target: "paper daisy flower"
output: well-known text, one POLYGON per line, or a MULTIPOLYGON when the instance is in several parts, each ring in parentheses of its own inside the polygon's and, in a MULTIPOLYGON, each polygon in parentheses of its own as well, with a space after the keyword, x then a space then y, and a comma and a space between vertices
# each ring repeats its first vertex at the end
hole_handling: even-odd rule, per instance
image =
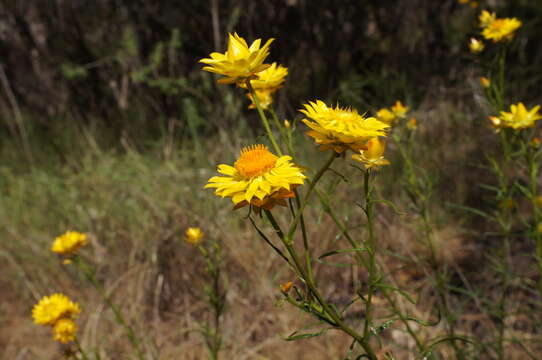
POLYGON ((373 137, 384 136, 389 125, 372 117, 366 118, 358 113, 355 109, 335 107, 329 107, 323 102, 319 100, 304 105, 305 109, 299 110, 309 118, 301 120, 312 129, 306 133, 314 138, 315 142, 320 145, 322 150, 332 149, 339 154, 349 149, 357 152, 366 148, 366 141, 373 137))
POLYGON ((385 141, 378 138, 371 138, 367 143, 367 150, 362 150, 357 154, 352 155, 352 159, 357 161, 363 163, 366 169, 376 169, 380 166, 388 165, 391 163, 386 159, 384 157, 385 145, 385 141))
MULTIPOLYGON (((256 90, 260 90, 262 89, 269 90, 277 90, 281 87, 285 80, 288 73, 288 68, 274 62, 268 67, 268 68, 256 74, 254 79, 250 81, 251 86, 256 90)), ((247 87, 246 83, 240 83, 239 86, 246 89, 247 87)))
POLYGON ((196 245, 200 243, 204 235, 200 228, 196 227, 190 227, 186 230, 185 235, 185 241, 191 244, 192 244, 196 245))
POLYGON ((494 42, 498 42, 503 40, 507 40, 512 39, 514 35, 516 30, 522 25, 521 21, 515 18, 505 18, 501 19, 497 19, 489 24, 488 26, 483 29, 482 34, 487 40, 491 40, 494 42))
POLYGON ((72 341, 76 340, 77 327, 75 323, 72 319, 63 318, 63 319, 58 320, 55 324, 53 328, 53 338, 58 341, 65 344, 72 341))
POLYGON ((469 47, 470 52, 474 54, 479 53, 484 50, 485 46, 483 42, 473 37, 471 37, 468 45, 469 47))
POLYGON ((542 118, 542 115, 538 113, 539 108, 540 110, 540 105, 533 107, 529 112, 526 108, 522 102, 517 103, 510 106, 510 112, 501 111, 500 115, 498 118, 500 127, 508 127, 512 128, 516 130, 520 130, 525 128, 534 126, 536 121, 542 118))
POLYGON ((494 21, 496 20, 496 13, 491 13, 486 10, 483 10, 479 16, 479 24, 481 28, 485 28, 486 27, 494 21))
POLYGON ((387 124, 390 124, 394 122, 397 118, 393 111, 392 111, 387 108, 380 108, 382 109, 378 110, 376 116, 378 120, 383 122, 387 124))
POLYGON ((32 314, 35 323, 39 325, 49 325, 53 326, 59 319, 76 317, 81 311, 78 303, 72 302, 67 296, 57 293, 50 296, 45 296, 33 307, 32 314))
POLYGON ((250 204, 258 208, 270 209, 276 205, 286 206, 285 199, 295 196, 292 191, 296 186, 303 184, 306 177, 302 172, 301 168, 293 163, 291 156, 284 156, 278 157, 273 154, 263 145, 252 145, 241 150, 239 157, 233 166, 223 164, 218 166, 218 172, 226 176, 216 176, 211 178, 204 188, 216 188, 215 194, 222 197, 231 197, 236 209, 250 204))
POLYGON ((203 70, 226 76, 218 80, 219 83, 228 84, 236 83, 240 84, 250 78, 254 78, 256 74, 268 68, 271 65, 263 63, 269 53, 269 47, 274 39, 269 39, 261 48, 261 39, 256 40, 249 46, 245 40, 236 33, 229 34, 228 49, 224 54, 216 52, 211 53, 209 58, 201 59, 199 62, 209 65, 202 67, 203 70))
POLYGON ((407 113, 409 109, 409 107, 404 106, 400 100, 397 100, 393 106, 391 108, 392 111, 395 116, 399 118, 405 118, 407 113))
POLYGON ((53 243, 51 247, 51 251, 60 254, 65 255, 69 255, 74 253, 81 247, 87 244, 87 235, 74 231, 69 231, 64 234, 56 238, 53 243))

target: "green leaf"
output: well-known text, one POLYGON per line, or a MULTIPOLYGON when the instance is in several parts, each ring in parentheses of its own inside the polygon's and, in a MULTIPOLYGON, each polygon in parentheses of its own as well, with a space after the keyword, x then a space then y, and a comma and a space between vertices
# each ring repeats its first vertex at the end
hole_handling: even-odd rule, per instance
POLYGON ((298 334, 298 331, 293 332, 292 334, 285 338, 282 338, 286 341, 293 341, 311 338, 319 336, 331 329, 332 328, 326 328, 322 330, 317 332, 309 333, 304 333, 298 334))

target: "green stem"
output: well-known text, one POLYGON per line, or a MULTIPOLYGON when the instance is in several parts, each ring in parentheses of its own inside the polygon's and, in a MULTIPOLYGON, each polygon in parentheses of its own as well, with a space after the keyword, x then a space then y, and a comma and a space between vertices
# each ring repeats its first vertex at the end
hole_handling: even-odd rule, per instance
POLYGON ((118 307, 114 304, 105 290, 101 284, 96 278, 94 274, 94 269, 89 266, 85 263, 78 257, 76 257, 75 261, 78 266, 83 272, 88 281, 92 284, 99 293, 105 303, 110 307, 114 314, 116 320, 118 324, 122 326, 126 333, 131 343, 134 348, 138 358, 141 360, 145 360, 142 352, 139 345, 140 343, 135 334, 135 333, 125 320, 121 312, 118 307))
POLYGON ((368 339, 369 335, 370 327, 372 320, 372 299, 374 292, 374 284, 377 277, 376 270, 374 235, 374 219, 372 195, 372 188, 370 182, 371 179, 370 170, 366 170, 364 176, 364 188, 365 208, 364 208, 367 219, 368 237, 365 247, 369 256, 369 265, 367 270, 369 276, 368 283, 367 298, 365 302, 365 316, 364 333, 363 337, 368 339))
POLYGON ((307 193, 306 193, 290 226, 285 240, 290 243, 293 242, 293 235, 302 216, 304 210, 310 198, 310 196, 316 185, 323 175, 331 165, 334 160, 337 156, 335 152, 331 152, 331 155, 323 166, 319 170, 311 181, 308 186, 307 193))
POLYGON ((377 360, 377 357, 369 344, 366 337, 363 337, 345 323, 340 316, 331 305, 330 306, 320 293, 312 278, 304 270, 298 255, 291 242, 287 242, 280 227, 269 210, 265 210, 265 213, 273 227, 285 246, 294 264, 301 279, 307 286, 312 294, 320 304, 328 316, 332 319, 336 326, 356 340, 365 351, 371 360, 377 360))
POLYGON ((282 156, 282 151, 277 143, 269 124, 269 122, 262 108, 258 98, 254 89, 249 79, 247 79, 246 83, 250 93, 253 99, 262 122, 267 133, 269 139, 272 144, 274 149, 279 156, 282 156))

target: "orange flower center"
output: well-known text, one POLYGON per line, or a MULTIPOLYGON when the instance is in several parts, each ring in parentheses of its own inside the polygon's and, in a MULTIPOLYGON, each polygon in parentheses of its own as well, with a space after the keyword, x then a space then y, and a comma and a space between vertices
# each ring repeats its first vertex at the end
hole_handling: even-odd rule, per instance
POLYGON ((234 166, 239 173, 245 177, 252 178, 261 175, 274 167, 278 158, 269 151, 265 145, 252 145, 242 149, 239 157, 234 166))

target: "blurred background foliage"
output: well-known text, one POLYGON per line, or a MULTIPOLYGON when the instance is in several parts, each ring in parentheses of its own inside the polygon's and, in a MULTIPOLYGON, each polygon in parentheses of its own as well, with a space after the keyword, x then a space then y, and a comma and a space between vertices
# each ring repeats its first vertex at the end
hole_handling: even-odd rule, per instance
POLYGON ((514 78, 513 99, 528 102, 533 97, 540 97, 541 72, 542 50, 540 39, 542 24, 542 2, 537 0, 481 1, 476 9, 456 1, 408 0, 281 0, 271 1, 233 0, 170 0, 166 1, 128 0, 36 0, 32 1, 0 0, 0 61, 1 90, 0 95, 1 137, 7 141, 16 141, 26 148, 27 158, 39 163, 41 157, 63 159, 68 151, 77 153, 79 138, 87 133, 100 147, 117 148, 128 145, 143 149, 165 139, 172 147, 176 142, 193 141, 199 144, 198 137, 216 134, 219 129, 259 126, 255 115, 246 109, 247 100, 238 95, 238 90, 216 84, 213 75, 200 71, 198 61, 213 51, 224 51, 228 32, 237 32, 251 41, 257 38, 275 38, 269 59, 289 66, 290 72, 286 87, 277 100, 281 114, 289 118, 295 117, 301 102, 319 97, 373 112, 401 97, 413 106, 431 98, 447 96, 452 102, 472 95, 463 92, 471 61, 466 50, 467 38, 478 33, 477 16, 480 10, 488 8, 506 16, 516 16, 524 22, 508 68, 514 78))

